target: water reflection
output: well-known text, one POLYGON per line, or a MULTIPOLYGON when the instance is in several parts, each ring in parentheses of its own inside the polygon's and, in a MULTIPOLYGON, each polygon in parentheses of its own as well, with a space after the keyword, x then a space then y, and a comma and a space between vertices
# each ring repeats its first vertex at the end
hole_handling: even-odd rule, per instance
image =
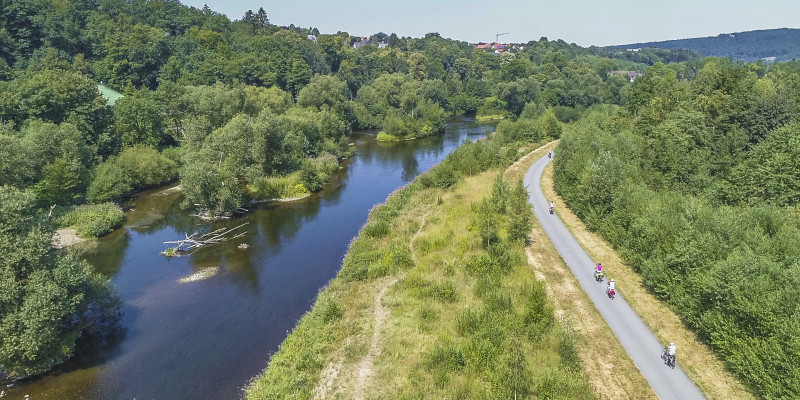
POLYGON ((444 135, 404 143, 378 144, 370 133, 357 133, 351 136, 357 147, 357 155, 347 161, 322 192, 296 202, 252 205, 251 212, 238 219, 209 222, 200 221, 179 208, 181 192, 159 189, 136 198, 125 229, 99 240, 97 250, 84 256, 95 268, 111 277, 124 302, 123 335, 110 347, 88 348, 60 369, 23 387, 34 399, 156 399, 179 398, 225 399, 238 397, 242 386, 265 367, 267 360, 313 301, 319 289, 336 275, 350 240, 359 230, 373 205, 384 201, 387 195, 443 159, 466 138, 479 138, 485 128, 467 121, 450 123, 444 135), (191 232, 230 228, 246 222, 246 236, 221 244, 202 248, 188 256, 169 259, 159 254, 164 248, 164 241, 180 239, 191 232), (219 273, 207 279, 181 284, 180 279, 209 267, 219 267, 219 273))

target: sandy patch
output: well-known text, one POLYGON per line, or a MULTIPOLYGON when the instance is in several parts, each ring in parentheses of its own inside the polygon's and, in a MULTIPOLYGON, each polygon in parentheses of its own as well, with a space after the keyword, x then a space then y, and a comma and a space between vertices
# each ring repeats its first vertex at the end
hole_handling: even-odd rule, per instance
POLYGON ((186 283, 199 281, 211 278, 219 273, 220 267, 217 266, 213 267, 204 268, 199 271, 179 279, 178 282, 181 283, 186 283))
POLYGON ((165 196, 182 190, 182 186, 180 185, 176 185, 176 186, 169 188, 166 189, 155 194, 157 196, 165 196))
POLYGON ((71 228, 63 228, 56 231, 53 236, 51 240, 51 244, 53 248, 58 249, 62 249, 69 246, 85 241, 87 239, 80 238, 77 234, 75 229, 71 228))
POLYGON ((278 198, 262 199, 260 200, 254 199, 249 202, 249 204, 267 203, 272 202, 291 202, 301 200, 311 196, 311 192, 297 197, 287 198, 278 198))

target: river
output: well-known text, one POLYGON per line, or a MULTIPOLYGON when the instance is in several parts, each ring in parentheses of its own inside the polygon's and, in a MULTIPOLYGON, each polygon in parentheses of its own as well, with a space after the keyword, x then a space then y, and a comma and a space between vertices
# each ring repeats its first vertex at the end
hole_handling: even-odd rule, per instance
POLYGON ((181 192, 163 188, 143 193, 133 201, 124 227, 100 239, 96 248, 83 256, 116 287, 123 301, 122 331, 110 344, 81 344, 76 357, 46 375, 16 385, 8 391, 10 400, 29 394, 32 400, 55 399, 234 399, 242 396, 242 388, 265 368, 270 357, 304 313, 310 309, 319 290, 336 275, 352 238, 358 233, 373 205, 383 202, 389 194, 445 158, 466 139, 474 140, 483 137, 488 126, 464 119, 448 123, 445 134, 403 143, 382 144, 374 141, 374 133, 353 133, 350 138, 358 151, 319 193, 295 202, 260 204, 238 219, 204 223, 180 208, 181 192), (182 238, 188 233, 232 227, 247 222, 245 237, 200 249, 187 257, 166 258, 159 253, 165 249, 163 242, 182 238), (204 279, 181 283, 181 279, 199 272, 217 272, 204 279))

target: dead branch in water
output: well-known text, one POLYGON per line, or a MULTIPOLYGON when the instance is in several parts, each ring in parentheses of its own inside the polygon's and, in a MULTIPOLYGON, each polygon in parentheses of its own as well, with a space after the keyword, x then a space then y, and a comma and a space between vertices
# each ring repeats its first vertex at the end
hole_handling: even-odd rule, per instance
POLYGON ((170 257, 188 254, 203 246, 211 244, 215 244, 244 236, 247 232, 241 232, 234 235, 229 235, 234 231, 250 223, 247 222, 230 229, 223 228, 210 232, 201 235, 197 232, 187 235, 185 239, 172 241, 168 241, 162 242, 166 245, 175 245, 167 248, 162 254, 170 257))

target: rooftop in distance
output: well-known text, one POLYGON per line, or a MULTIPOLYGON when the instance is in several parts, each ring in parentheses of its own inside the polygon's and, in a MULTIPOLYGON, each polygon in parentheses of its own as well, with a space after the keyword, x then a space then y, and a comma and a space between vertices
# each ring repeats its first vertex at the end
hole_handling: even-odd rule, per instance
POLYGON ((113 106, 117 100, 123 96, 122 94, 100 83, 97 86, 102 96, 106 99, 109 106, 113 106))

